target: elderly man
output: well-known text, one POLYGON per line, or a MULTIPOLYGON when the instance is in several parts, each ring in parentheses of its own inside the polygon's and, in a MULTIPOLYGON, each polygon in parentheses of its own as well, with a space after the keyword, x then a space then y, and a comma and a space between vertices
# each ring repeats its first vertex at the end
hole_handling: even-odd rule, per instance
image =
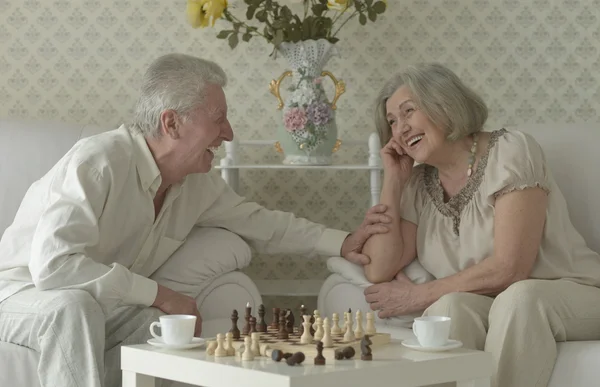
POLYGON ((238 197, 218 175, 209 174, 214 149, 234 137, 227 116, 227 106, 223 88, 227 82, 223 70, 212 62, 184 55, 172 54, 157 59, 144 74, 134 122, 112 131, 79 141, 46 175, 32 185, 25 197, 13 223, 5 232, 0 242, 0 340, 25 346, 40 352, 39 377, 42 386, 98 386, 118 384, 120 379, 118 359, 121 344, 147 340, 149 324, 161 314, 193 314, 198 316, 196 334, 200 335, 201 321, 195 300, 157 283, 148 277, 166 262, 173 251, 195 226, 224 228, 239 235, 259 251, 307 254, 340 255, 355 263, 366 263, 367 257, 361 254, 362 247, 371 234, 388 232, 383 208, 373 207, 359 229, 352 234, 327 228, 285 212, 271 211, 238 197), (161 246, 167 238, 171 248, 161 246))

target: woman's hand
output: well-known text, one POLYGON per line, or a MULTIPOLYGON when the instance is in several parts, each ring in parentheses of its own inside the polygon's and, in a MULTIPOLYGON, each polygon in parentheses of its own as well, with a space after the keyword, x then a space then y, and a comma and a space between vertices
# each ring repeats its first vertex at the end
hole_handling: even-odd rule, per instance
POLYGON ((385 146, 381 149, 380 154, 383 163, 384 171, 392 176, 400 178, 404 181, 408 181, 410 177, 414 163, 414 159, 407 155, 398 142, 392 137, 385 146))
POLYGON ((381 318, 387 318, 420 311, 424 309, 423 300, 418 287, 401 270, 392 281, 384 283, 373 285, 365 289, 365 300, 369 303, 372 310, 379 311, 378 316, 381 318))

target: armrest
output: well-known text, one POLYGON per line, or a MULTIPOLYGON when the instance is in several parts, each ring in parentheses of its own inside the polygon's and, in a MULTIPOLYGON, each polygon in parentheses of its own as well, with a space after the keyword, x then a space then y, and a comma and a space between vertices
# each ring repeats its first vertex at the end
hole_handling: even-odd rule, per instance
POLYGON ((225 229, 196 227, 190 232, 185 243, 150 277, 162 285, 195 298, 207 287, 212 280, 222 275, 248 266, 251 260, 251 250, 247 243, 239 236, 225 229))
MULTIPOLYGON (((366 279, 363 268, 359 265, 354 264, 340 257, 330 257, 327 262, 328 269, 332 272, 338 274, 349 282, 362 288, 365 288, 373 284, 366 279)), ((408 278, 416 284, 421 284, 432 280, 435 278, 421 266, 417 259, 403 269, 408 278)))

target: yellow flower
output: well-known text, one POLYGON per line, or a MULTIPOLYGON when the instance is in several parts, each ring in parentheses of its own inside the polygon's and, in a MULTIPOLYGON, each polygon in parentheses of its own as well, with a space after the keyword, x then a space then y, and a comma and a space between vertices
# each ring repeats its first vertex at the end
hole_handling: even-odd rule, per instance
POLYGON ((351 0, 328 0, 328 2, 327 7, 332 10, 339 11, 345 11, 349 6, 351 2, 351 0))
POLYGON ((216 20, 220 18, 227 7, 227 0, 188 0, 186 12, 187 13, 188 21, 193 28, 206 27, 210 24, 214 27, 216 20))

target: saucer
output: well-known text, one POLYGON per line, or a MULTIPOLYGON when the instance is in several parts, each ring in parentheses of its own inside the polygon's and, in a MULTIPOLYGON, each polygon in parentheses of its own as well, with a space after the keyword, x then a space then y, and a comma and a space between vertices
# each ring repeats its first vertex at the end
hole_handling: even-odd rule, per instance
POLYGON ((148 340, 147 343, 154 346, 167 349, 189 349, 199 347, 205 344, 206 340, 202 338, 194 337, 191 343, 183 344, 167 344, 162 341, 162 339, 154 338, 148 340))
POLYGON ((429 352, 441 352, 462 347, 463 343, 457 340, 448 340, 444 345, 437 347, 422 347, 416 338, 411 339, 403 340, 402 345, 408 348, 420 351, 429 352))

